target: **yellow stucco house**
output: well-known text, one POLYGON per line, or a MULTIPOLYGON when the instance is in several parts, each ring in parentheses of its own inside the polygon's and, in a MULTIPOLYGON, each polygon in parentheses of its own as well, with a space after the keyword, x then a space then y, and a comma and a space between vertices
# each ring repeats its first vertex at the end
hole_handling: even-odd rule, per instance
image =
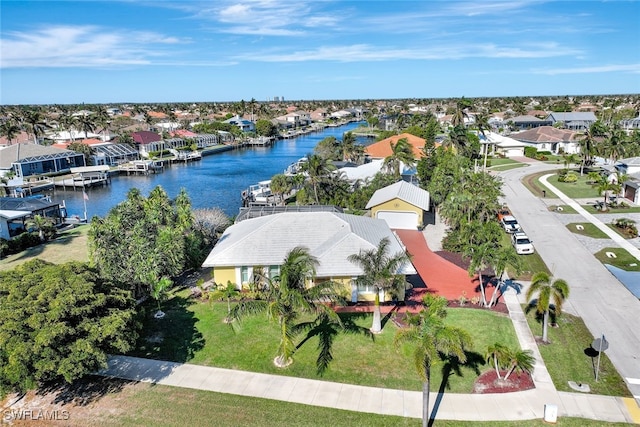
POLYGON ((390 228, 395 229, 414 229, 424 227, 424 213, 429 210, 430 200, 429 192, 405 181, 400 181, 378 190, 373 195, 366 206, 366 209, 371 209, 371 217, 385 220, 390 228))
MULTIPOLYGON (((226 230, 203 264, 203 267, 213 267, 213 282, 220 284, 235 283, 239 289, 248 285, 253 279, 254 270, 259 269, 270 278, 280 275, 280 267, 288 252, 296 246, 306 247, 319 261, 316 271, 315 281, 331 280, 343 283, 345 287, 345 294, 349 294, 352 302, 374 300, 375 295, 372 289, 357 286, 355 279, 362 274, 361 268, 347 259, 349 255, 376 248, 382 239, 388 238, 390 242, 389 249, 392 254, 405 251, 404 247, 397 237, 383 220, 334 212, 284 212, 241 221, 233 225, 226 230)), ((413 275, 417 272, 409 261, 399 268, 398 274, 413 275)), ((380 294, 381 301, 389 300, 392 296, 380 294)))

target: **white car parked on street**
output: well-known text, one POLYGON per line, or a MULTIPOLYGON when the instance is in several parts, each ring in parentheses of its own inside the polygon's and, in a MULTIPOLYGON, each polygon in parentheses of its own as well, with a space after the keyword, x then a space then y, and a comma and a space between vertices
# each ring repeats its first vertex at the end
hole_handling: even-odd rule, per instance
POLYGON ((517 254, 533 254, 535 251, 532 242, 529 238, 523 231, 518 231, 513 233, 512 238, 512 244, 516 250, 517 254))
POLYGON ((515 217, 511 215, 505 215, 507 216, 503 216, 501 220, 501 224, 506 232, 511 233, 522 230, 521 229, 521 227, 515 217))

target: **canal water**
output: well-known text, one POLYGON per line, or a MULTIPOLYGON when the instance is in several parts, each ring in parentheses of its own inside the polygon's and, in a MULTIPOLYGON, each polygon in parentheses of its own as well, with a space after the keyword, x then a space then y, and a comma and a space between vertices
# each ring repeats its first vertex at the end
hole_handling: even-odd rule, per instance
MULTIPOLYGON (((84 201, 82 191, 56 189, 51 195, 53 201, 66 204, 68 215, 84 216, 84 203, 86 202, 87 217, 105 216, 110 209, 125 199, 130 188, 138 188, 145 197, 156 186, 162 186, 171 198, 175 198, 182 188, 187 191, 194 209, 220 207, 229 216, 237 215, 241 206, 241 192, 251 185, 271 178, 274 174, 282 173, 292 163, 312 152, 317 143, 326 137, 333 136, 341 140, 344 133, 358 127, 361 123, 351 123, 343 126, 326 128, 322 131, 290 139, 276 141, 272 147, 262 147, 246 148, 205 156, 201 160, 187 163, 175 163, 165 168, 162 173, 146 175, 113 175, 110 185, 86 189, 88 200, 84 201)), ((365 144, 367 139, 358 141, 365 144)))

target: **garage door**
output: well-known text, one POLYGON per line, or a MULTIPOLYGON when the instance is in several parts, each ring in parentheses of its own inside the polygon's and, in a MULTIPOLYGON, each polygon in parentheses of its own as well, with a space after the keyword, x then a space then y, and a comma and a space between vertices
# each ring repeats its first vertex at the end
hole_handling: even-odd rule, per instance
POLYGON ((417 229, 418 221, 418 214, 414 212, 383 211, 379 211, 377 214, 377 219, 383 219, 386 221, 390 228, 401 229, 417 229))

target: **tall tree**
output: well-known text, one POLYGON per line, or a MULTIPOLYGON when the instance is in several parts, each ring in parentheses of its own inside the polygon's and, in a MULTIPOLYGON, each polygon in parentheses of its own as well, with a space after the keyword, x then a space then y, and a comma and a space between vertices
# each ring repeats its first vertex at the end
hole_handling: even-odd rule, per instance
POLYGON ((28 109, 28 110, 23 111, 21 122, 25 125, 27 132, 33 135, 35 144, 38 144, 40 136, 44 134, 45 130, 50 128, 49 124, 48 124, 43 112, 38 109, 28 109))
POLYGON ((383 165, 385 169, 394 175, 399 180, 401 176, 401 165, 403 164, 408 167, 412 167, 415 165, 416 161, 413 151, 413 146, 409 143, 407 138, 400 138, 395 144, 390 142, 392 153, 384 159, 383 165))
POLYGON ((182 191, 173 204, 162 187, 158 186, 145 198, 138 189, 130 190, 125 201, 112 208, 104 218, 96 217, 92 219, 89 235, 90 258, 103 276, 133 287, 138 298, 149 294, 156 280, 162 277, 175 277, 186 269, 201 264, 204 258, 202 247, 203 243, 199 235, 194 233, 190 205, 187 195, 182 191))
POLYGON ((0 126, 0 136, 5 136, 10 146, 12 142, 20 132, 21 130, 17 123, 14 120, 10 119, 3 122, 0 126))
POLYGON ((456 358, 461 364, 467 361, 466 350, 472 347, 472 338, 468 332, 460 328, 446 325, 444 321, 447 302, 445 298, 428 295, 425 299, 425 304, 427 308, 422 310, 415 322, 408 327, 397 330, 394 340, 396 347, 403 343, 410 343, 414 345, 413 356, 415 367, 423 382, 423 390, 422 426, 427 427, 430 421, 429 402, 431 367, 436 360, 447 358, 456 358))
POLYGON ((318 189, 323 179, 325 179, 331 171, 335 170, 335 166, 332 165, 330 161, 316 154, 311 154, 307 156, 307 160, 303 165, 303 170, 306 174, 309 181, 313 189, 315 203, 319 205, 318 189))
POLYGON ((538 272, 532 276, 531 284, 526 294, 526 299, 532 304, 532 297, 537 294, 537 298, 535 302, 535 307, 538 313, 543 315, 543 333, 542 340, 548 343, 548 324, 550 308, 552 301, 555 307, 555 312, 556 316, 560 315, 563 303, 569 296, 569 287, 567 282, 562 279, 552 280, 552 278, 547 272, 538 272))
POLYGON ((285 367, 291 364, 297 347, 295 343, 301 316, 306 315, 314 316, 317 321, 328 320, 333 323, 340 324, 340 320, 334 310, 327 306, 324 302, 341 301, 338 285, 330 281, 314 282, 316 268, 318 261, 305 247, 296 247, 287 253, 280 270, 280 275, 271 280, 268 293, 263 300, 244 300, 237 304, 231 311, 229 318, 233 320, 239 320, 248 315, 266 312, 269 319, 278 323, 280 334, 280 342, 274 364, 278 367, 285 367))
POLYGON ((409 262, 408 254, 401 252, 392 255, 389 248, 391 241, 386 237, 379 241, 378 247, 367 250, 361 250, 358 254, 354 254, 347 256, 349 261, 359 266, 364 271, 356 280, 357 285, 372 288, 375 294, 374 307, 374 313, 371 332, 378 333, 382 332, 380 305, 380 292, 390 292, 397 293, 403 291, 406 283, 405 277, 399 271, 405 263, 409 262))
POLYGON ((78 116, 77 117, 78 122, 79 130, 84 133, 86 140, 88 137, 88 133, 94 133, 96 129, 96 123, 94 114, 90 113, 85 113, 78 116))

